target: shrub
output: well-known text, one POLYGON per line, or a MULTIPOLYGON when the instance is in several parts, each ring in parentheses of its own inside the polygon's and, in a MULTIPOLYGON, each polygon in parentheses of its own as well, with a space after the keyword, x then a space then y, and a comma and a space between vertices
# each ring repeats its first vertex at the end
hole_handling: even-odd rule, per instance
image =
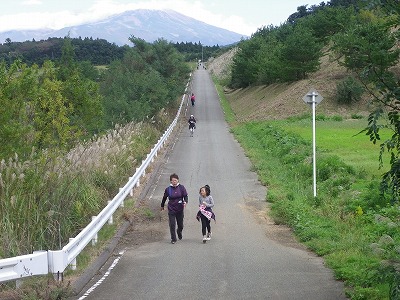
POLYGON ((326 115, 322 114, 317 114, 315 118, 317 121, 324 121, 328 120, 328 117, 326 115))
POLYGON ((358 114, 352 114, 351 117, 353 119, 361 119, 364 117, 362 115, 358 114))
POLYGON ((353 77, 352 76, 348 76, 342 81, 337 84, 336 91, 336 98, 338 103, 341 104, 350 104, 360 100, 361 97, 364 91, 364 89, 362 85, 353 77))
POLYGON ((343 117, 339 115, 336 115, 332 117, 333 122, 334 121, 339 121, 337 122, 343 121, 343 117))

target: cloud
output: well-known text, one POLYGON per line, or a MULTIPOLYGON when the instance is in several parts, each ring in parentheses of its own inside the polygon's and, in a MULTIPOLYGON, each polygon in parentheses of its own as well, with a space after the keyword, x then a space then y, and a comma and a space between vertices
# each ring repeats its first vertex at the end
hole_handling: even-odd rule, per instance
POLYGON ((28 6, 38 5, 42 5, 43 3, 42 1, 38 0, 26 0, 22 2, 21 5, 28 6))

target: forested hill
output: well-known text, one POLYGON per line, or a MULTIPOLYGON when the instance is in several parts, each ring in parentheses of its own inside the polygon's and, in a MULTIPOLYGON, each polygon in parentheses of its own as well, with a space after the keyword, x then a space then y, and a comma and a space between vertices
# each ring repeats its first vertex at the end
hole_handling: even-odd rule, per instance
MULTIPOLYGON (((45 60, 57 60, 61 58, 62 53, 62 49, 64 42, 64 38, 48 38, 50 39, 38 41, 12 42, 8 39, 4 44, 0 44, 0 60, 3 60, 9 64, 13 62, 16 59, 20 59, 25 63, 29 65, 35 63, 41 66, 45 60)), ((95 39, 89 38, 81 39, 78 38, 70 40, 74 49, 76 59, 79 61, 88 61, 95 65, 107 65, 112 61, 123 57, 124 52, 127 47, 121 47, 102 39, 95 39)))
MULTIPOLYGON (((47 40, 18 42, 13 42, 8 38, 4 44, 0 44, 0 61, 4 61, 9 64, 18 59, 29 65, 36 64, 41 65, 47 60, 55 61, 61 58, 62 54, 62 49, 64 42, 66 38, 48 38, 47 40)), ((119 46, 104 39, 80 38, 69 38, 72 44, 74 51, 74 56, 77 61, 87 61, 94 65, 108 65, 113 61, 121 59, 129 46, 119 46)), ((186 61, 195 61, 202 58, 205 60, 212 56, 216 56, 221 51, 221 47, 217 45, 213 46, 205 46, 200 43, 184 42, 171 44, 180 52, 184 55, 186 61)))

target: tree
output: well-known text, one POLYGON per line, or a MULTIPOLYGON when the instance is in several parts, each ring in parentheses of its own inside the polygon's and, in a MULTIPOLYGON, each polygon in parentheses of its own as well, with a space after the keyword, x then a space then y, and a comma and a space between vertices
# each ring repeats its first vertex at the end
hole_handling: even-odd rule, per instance
POLYGON ((307 5, 303 5, 298 7, 297 8, 297 12, 294 13, 290 15, 287 21, 288 23, 293 24, 299 19, 306 17, 309 13, 307 9, 307 5))
POLYGON ((297 23, 309 28, 312 30, 314 36, 320 41, 329 41, 334 34, 345 31, 349 26, 350 24, 355 22, 356 16, 354 7, 332 7, 328 6, 321 9, 321 8, 317 10, 311 15, 298 21, 297 23))
POLYGON ((294 27, 293 32, 287 38, 281 50, 281 56, 283 71, 283 79, 286 81, 300 80, 306 78, 306 75, 317 70, 319 66, 319 59, 322 55, 322 46, 313 35, 309 28, 308 28, 299 24, 294 27))
POLYGON ((386 151, 390 156, 390 169, 383 174, 381 186, 381 191, 390 194, 392 203, 399 201, 400 191, 400 97, 399 77, 393 68, 398 62, 400 57, 400 51, 397 47, 399 40, 398 30, 400 23, 400 18, 375 20, 356 25, 351 28, 345 33, 337 35, 334 40, 334 50, 339 56, 343 56, 342 63, 349 69, 357 73, 359 78, 375 101, 376 105, 375 110, 370 113, 368 120, 368 126, 362 131, 368 135, 373 143, 377 143, 381 138, 380 131, 384 129, 389 130, 392 134, 390 138, 381 143, 379 158, 380 166, 383 167, 383 156, 386 151))
POLYGON ((84 69, 75 60, 75 53, 70 39, 65 37, 61 58, 58 64, 58 73, 57 78, 62 81, 61 92, 66 102, 66 106, 71 108, 69 119, 72 125, 75 129, 75 133, 76 137, 83 136, 87 137, 103 128, 103 114, 102 101, 98 84, 89 78, 85 77, 82 72, 84 69))
POLYGON ((257 81, 259 70, 260 70, 259 53, 262 43, 262 38, 255 36, 249 40, 243 41, 239 44, 237 52, 233 59, 232 72, 231 86, 235 88, 247 87, 248 86, 255 83, 257 81))
POLYGON ((265 27, 256 32, 254 36, 257 36, 261 38, 260 43, 260 48, 257 55, 260 57, 259 62, 260 66, 259 68, 258 79, 257 79, 260 84, 269 84, 274 83, 282 79, 282 65, 280 60, 283 43, 280 33, 282 27, 275 27, 271 26, 265 27))
POLYGON ((72 75, 75 71, 77 67, 75 60, 75 54, 73 46, 70 38, 69 37, 65 37, 64 42, 62 49, 62 54, 58 64, 59 70, 59 78, 63 81, 68 79, 68 77, 72 75))
POLYGON ((35 145, 35 135, 30 121, 33 111, 31 107, 31 101, 36 97, 37 89, 37 70, 29 68, 20 61, 16 61, 8 68, 5 62, 0 62, 0 141, 1 145, 0 152, 0 157, 5 158, 12 156, 16 153, 21 157, 30 152, 32 146, 35 145))
POLYGON ((54 148, 61 149, 69 146, 71 142, 75 140, 76 129, 74 127, 70 122, 69 116, 74 108, 68 104, 67 100, 62 94, 62 82, 57 80, 54 65, 49 61, 44 64, 41 77, 41 81, 42 83, 38 91, 38 95, 34 102, 35 114, 33 119, 36 133, 37 144, 39 149, 48 148, 54 148))

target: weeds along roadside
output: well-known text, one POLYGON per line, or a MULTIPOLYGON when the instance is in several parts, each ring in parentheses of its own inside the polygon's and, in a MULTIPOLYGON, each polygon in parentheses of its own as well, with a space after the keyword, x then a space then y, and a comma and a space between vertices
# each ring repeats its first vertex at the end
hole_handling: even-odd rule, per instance
POLYGON ((352 299, 398 299, 393 297, 389 298, 390 293, 400 295, 396 288, 399 284, 400 227, 399 210, 398 206, 391 206, 381 199, 378 191, 379 183, 366 178, 364 174, 345 164, 339 157, 326 153, 317 154, 317 169, 318 197, 314 198, 312 194, 312 152, 311 141, 306 141, 299 136, 287 132, 267 122, 255 122, 243 124, 235 123, 235 118, 224 95, 221 87, 217 85, 222 105, 226 118, 231 125, 231 130, 244 149, 260 179, 268 188, 267 201, 271 203, 271 213, 276 223, 283 223, 290 226, 300 241, 317 254, 323 257, 329 267, 333 269, 336 278, 345 282, 347 295, 352 299))

